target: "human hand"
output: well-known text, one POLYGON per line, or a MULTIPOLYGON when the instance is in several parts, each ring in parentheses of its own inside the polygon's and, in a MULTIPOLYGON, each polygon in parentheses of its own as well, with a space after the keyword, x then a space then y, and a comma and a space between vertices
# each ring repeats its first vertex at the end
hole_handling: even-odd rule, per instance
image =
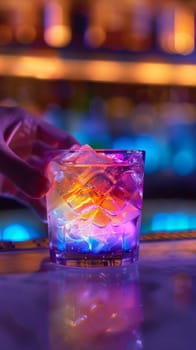
POLYGON ((13 198, 26 204, 36 210, 40 216, 44 219, 46 218, 45 195, 48 190, 50 185, 48 180, 44 174, 46 163, 44 156, 49 151, 61 148, 68 148, 78 143, 71 135, 51 125, 37 117, 33 117, 29 112, 17 107, 0 107, 0 191, 0 195, 13 198))

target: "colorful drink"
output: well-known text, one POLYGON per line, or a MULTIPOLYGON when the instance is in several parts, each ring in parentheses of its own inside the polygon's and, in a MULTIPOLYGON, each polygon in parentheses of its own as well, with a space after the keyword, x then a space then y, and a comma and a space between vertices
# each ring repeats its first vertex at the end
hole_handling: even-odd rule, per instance
POLYGON ((138 257, 143 188, 144 166, 144 152, 138 151, 92 150, 89 146, 82 146, 79 150, 63 151, 50 162, 48 169, 48 175, 52 185, 47 197, 48 219, 51 260, 64 265, 81 266, 90 266, 119 265, 137 261, 138 257))

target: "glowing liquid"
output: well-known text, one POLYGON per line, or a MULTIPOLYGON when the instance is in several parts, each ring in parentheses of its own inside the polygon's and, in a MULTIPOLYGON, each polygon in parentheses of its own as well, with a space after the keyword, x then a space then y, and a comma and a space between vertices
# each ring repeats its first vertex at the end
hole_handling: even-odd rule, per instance
POLYGON ((141 218, 143 175, 143 168, 136 165, 126 163, 115 164, 93 164, 77 165, 68 164, 57 167, 55 163, 50 169, 53 181, 53 185, 47 197, 49 234, 51 257, 53 261, 63 264, 77 265, 77 260, 79 265, 96 264, 111 265, 122 264, 122 260, 127 261, 134 261, 138 259, 139 238, 141 218))
POLYGON ((57 258, 62 262, 75 254, 83 254, 85 259, 89 256, 104 259, 108 257, 115 258, 115 256, 129 258, 131 252, 131 260, 136 260, 138 252, 138 237, 140 228, 142 196, 142 177, 139 172, 137 176, 134 168, 129 165, 115 165, 107 166, 99 165, 95 166, 86 166, 67 165, 65 173, 59 171, 54 179, 53 186, 48 196, 48 217, 51 255, 54 260, 57 258))

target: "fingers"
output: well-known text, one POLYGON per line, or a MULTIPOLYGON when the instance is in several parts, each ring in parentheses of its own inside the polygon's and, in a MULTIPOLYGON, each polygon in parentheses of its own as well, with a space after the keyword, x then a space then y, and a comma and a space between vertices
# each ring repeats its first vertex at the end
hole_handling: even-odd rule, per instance
POLYGON ((15 154, 8 148, 4 144, 4 147, 0 148, 0 171, 3 175, 8 177, 22 192, 34 198, 38 198, 44 195, 48 190, 50 185, 48 179, 44 176, 37 170, 33 167, 24 161, 15 154))
POLYGON ((46 164, 51 157, 50 152, 62 148, 69 148, 79 142, 73 137, 62 130, 55 127, 38 118, 35 118, 25 111, 16 107, 4 108, 0 108, 0 119, 1 124, 0 129, 0 172, 14 183, 21 192, 33 198, 39 198, 45 195, 50 187, 49 180, 44 175, 44 168, 46 164), (13 136, 17 131, 21 124, 24 124, 24 128, 28 128, 29 132, 34 131, 32 141, 36 136, 36 139, 33 145, 34 150, 33 151, 28 162, 25 161, 16 154, 13 146, 13 151, 9 147, 9 143, 13 136))
POLYGON ((7 144, 9 144, 12 139, 14 135, 18 130, 22 124, 22 121, 14 121, 11 125, 4 130, 4 132, 3 137, 7 144))
POLYGON ((0 112, 1 128, 0 130, 4 132, 8 132, 9 134, 9 129, 13 127, 15 127, 16 124, 22 121, 26 118, 31 118, 30 114, 24 110, 20 108, 16 107, 6 107, 0 106, 0 112))
POLYGON ((32 147, 32 153, 33 155, 27 160, 29 164, 33 166, 38 169, 41 169, 44 174, 45 172, 45 170, 47 166, 51 159, 57 155, 58 155, 59 151, 59 149, 56 149, 51 146, 49 146, 45 143, 41 141, 34 141, 32 147))
POLYGON ((38 140, 34 141, 33 140, 32 147, 32 153, 40 157, 44 158, 45 154, 47 154, 55 149, 54 148, 54 147, 50 146, 52 145, 49 145, 42 141, 38 140))
POLYGON ((37 128, 37 138, 47 144, 57 148, 69 148, 73 145, 78 143, 78 141, 73 137, 69 134, 62 130, 57 128, 54 126, 47 123, 43 121, 39 121, 39 124, 37 128))
POLYGON ((41 158, 37 156, 32 156, 28 158, 27 161, 29 165, 36 169, 40 169, 38 170, 42 172, 43 173, 44 173, 45 165, 45 161, 41 158))
POLYGON ((29 129, 36 128, 37 132, 37 139, 46 143, 47 144, 57 148, 68 148, 75 144, 79 144, 77 140, 69 134, 62 130, 38 118, 33 117, 30 113, 20 108, 16 107, 0 107, 0 111, 1 123, 0 134, 3 133, 5 140, 10 139, 13 129, 17 128, 19 123, 25 123, 26 127, 28 126, 29 129))

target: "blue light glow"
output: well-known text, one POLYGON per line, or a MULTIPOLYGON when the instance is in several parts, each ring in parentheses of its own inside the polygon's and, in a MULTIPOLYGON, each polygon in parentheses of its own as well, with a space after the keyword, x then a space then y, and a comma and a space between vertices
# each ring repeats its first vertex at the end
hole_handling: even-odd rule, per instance
POLYGON ((28 229, 22 225, 20 224, 10 224, 4 229, 2 233, 2 237, 4 241, 13 241, 17 242, 29 240, 32 236, 28 229))
POLYGON ((192 150, 188 149, 184 149, 180 151, 174 156, 173 163, 173 168, 175 169, 176 173, 182 176, 185 176, 193 172, 194 169, 196 164, 195 163, 195 157, 192 150))
POLYGON ((119 137, 113 141, 112 147, 115 149, 134 149, 135 147, 134 140, 129 137, 119 137))
POLYGON ((190 215, 189 220, 189 229, 196 229, 196 215, 190 215))
POLYGON ((145 168, 146 173, 151 173, 159 169, 161 165, 161 159, 162 153, 160 149, 160 143, 154 137, 146 134, 138 136, 135 140, 135 148, 138 149, 142 149, 146 151, 145 168))
POLYGON ((186 214, 181 212, 169 213, 162 212, 155 214, 152 218, 152 225, 151 227, 152 231, 168 231, 185 230, 190 229, 189 216, 186 214))
POLYGON ((162 142, 163 141, 156 139, 154 136, 150 135, 144 134, 133 138, 123 137, 121 137, 117 139, 113 142, 113 148, 120 149, 142 149, 146 151, 145 170, 146 173, 152 173, 156 171, 167 164, 168 160, 168 150, 162 142))
POLYGON ((90 141, 88 135, 81 131, 82 130, 77 130, 76 132, 76 130, 72 132, 73 137, 74 137, 82 144, 86 144, 90 143, 90 141))

